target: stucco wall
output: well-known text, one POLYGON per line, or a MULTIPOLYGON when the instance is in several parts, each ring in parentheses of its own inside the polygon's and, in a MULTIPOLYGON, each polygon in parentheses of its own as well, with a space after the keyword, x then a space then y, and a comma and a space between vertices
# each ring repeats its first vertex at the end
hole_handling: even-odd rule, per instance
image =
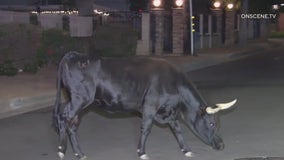
POLYGON ((70 33, 71 37, 87 37, 92 36, 93 32, 93 18, 91 17, 72 16, 71 16, 69 17, 70 27, 70 33))
POLYGON ((29 14, 29 13, 14 12, 10 11, 0 11, 0 24, 15 23, 30 23, 29 14))
MULTIPOLYGON (((83 17, 74 15, 70 15, 72 16, 69 16, 69 23, 70 35, 73 37, 88 37, 93 35, 93 17, 83 17)), ((0 24, 15 23, 30 23, 30 14, 27 12, 22 12, 4 11, 0 11, 0 24)), ((44 29, 49 29, 53 28, 62 29, 63 27, 63 15, 61 14, 54 15, 48 14, 40 14, 38 15, 37 15, 39 23, 40 26, 44 29)))
POLYGON ((63 27, 63 22, 62 15, 55 15, 45 14, 42 14, 38 15, 38 20, 40 24, 41 27, 45 29, 49 29, 53 28, 62 29, 63 27))

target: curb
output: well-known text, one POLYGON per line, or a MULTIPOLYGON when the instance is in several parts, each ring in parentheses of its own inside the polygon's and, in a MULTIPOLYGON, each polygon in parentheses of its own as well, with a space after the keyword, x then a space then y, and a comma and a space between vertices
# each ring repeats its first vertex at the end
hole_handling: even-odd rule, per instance
POLYGON ((220 56, 219 58, 215 57, 213 57, 209 59, 201 60, 198 62, 193 62, 181 65, 180 64, 180 68, 186 72, 189 72, 201 69, 212 66, 217 65, 226 61, 226 57, 222 57, 220 56))
POLYGON ((196 70, 202 69, 208 67, 220 64, 237 60, 258 54, 262 51, 266 50, 267 49, 261 47, 259 48, 249 49, 242 51, 231 53, 226 53, 223 55, 218 56, 220 57, 214 56, 212 56, 209 60, 208 58, 206 59, 201 60, 198 62, 193 62, 181 65, 180 68, 184 70, 186 72, 190 72, 196 70))
POLYGON ((232 53, 228 55, 228 58, 231 60, 237 60, 243 58, 244 58, 258 54, 259 54, 260 50, 261 51, 267 50, 264 48, 258 48, 254 49, 248 50, 242 52, 232 53))
POLYGON ((0 119, 6 118, 17 115, 33 111, 41 109, 54 105, 55 99, 56 97, 54 93, 51 93, 47 94, 38 96, 30 97, 21 97, 9 99, 8 101, 5 101, 1 103, 0 102, 0 106, 5 106, 4 110, 1 112, 0 113, 0 119))

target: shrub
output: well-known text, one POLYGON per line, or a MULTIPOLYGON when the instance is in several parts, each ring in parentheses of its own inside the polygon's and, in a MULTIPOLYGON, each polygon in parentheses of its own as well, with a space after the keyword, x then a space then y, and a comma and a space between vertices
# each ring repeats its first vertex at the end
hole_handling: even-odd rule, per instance
POLYGON ((64 53, 71 51, 76 51, 84 53, 87 53, 89 50, 89 39, 87 38, 74 38, 70 37, 68 32, 62 30, 56 29, 50 29, 42 32, 41 46, 38 54, 43 58, 41 59, 46 59, 51 62, 53 63, 57 63, 64 53))
POLYGON ((107 24, 102 26, 98 26, 94 36, 94 43, 95 53, 100 55, 101 56, 112 57, 131 56, 135 55, 136 51, 137 36, 137 32, 130 26, 127 24, 122 24, 119 23, 115 24, 107 24))
POLYGON ((37 14, 30 14, 30 24, 37 25, 39 24, 37 14))
POLYGON ((24 65, 23 71, 27 73, 32 73, 33 74, 37 73, 38 69, 38 67, 39 67, 37 63, 28 63, 24 65))
POLYGON ((13 61, 8 59, 9 60, 5 60, 1 65, 0 63, 0 75, 3 76, 13 76, 17 74, 18 70, 15 66, 14 67, 13 61))
POLYGON ((33 61, 41 42, 40 42, 42 30, 37 26, 29 24, 16 24, 12 23, 10 24, 6 24, 0 25, 0 32, 3 31, 3 33, 0 39, 0 63, 8 59, 12 59, 16 68, 23 68, 25 63, 30 63, 33 61))
POLYGON ((5 32, 5 30, 3 26, 0 26, 0 38, 3 37, 4 37, 8 34, 5 32))
POLYGON ((69 24, 70 20, 69 22, 69 16, 65 15, 64 15, 62 19, 63 21, 63 30, 68 31, 69 31, 70 27, 69 24))
POLYGON ((274 32, 269 36, 272 38, 284 38, 284 32, 274 32))
POLYGON ((48 65, 48 59, 47 55, 43 52, 45 51, 39 50, 38 51, 35 57, 35 60, 34 65, 35 63, 38 67, 42 67, 46 65, 47 63, 48 65))
MULTIPOLYGON (((89 54, 90 53, 98 54, 98 56, 113 57, 130 56, 135 55, 137 36, 137 32, 132 27, 127 24, 108 24, 101 26, 97 25, 95 19, 93 21, 96 31, 94 37, 78 38, 71 37, 67 31, 69 27, 68 23, 69 18, 65 16, 65 30, 53 29, 43 30, 38 26, 27 24, 18 24, 0 25, 0 75, 5 75, 12 76, 18 73, 18 68, 22 68, 25 72, 36 73, 39 67, 43 67, 49 63, 57 63, 66 52, 72 51, 76 51, 89 54)), ((31 24, 38 24, 37 18, 37 14, 31 14, 31 24)))

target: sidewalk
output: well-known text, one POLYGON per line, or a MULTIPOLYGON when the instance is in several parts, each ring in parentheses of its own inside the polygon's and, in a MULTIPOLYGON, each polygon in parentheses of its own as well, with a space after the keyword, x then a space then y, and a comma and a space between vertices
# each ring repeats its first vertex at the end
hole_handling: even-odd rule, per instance
POLYGON ((239 46, 237 45, 226 47, 209 49, 205 49, 197 52, 197 56, 192 56, 189 54, 186 56, 171 56, 163 57, 186 72, 188 72, 204 68, 226 62, 233 61, 250 56, 256 54, 260 51, 264 51, 268 49, 274 48, 280 46, 280 41, 279 43, 269 42, 259 41, 255 41, 257 42, 252 42, 248 45, 244 47, 239 46))
MULTIPOLYGON (((56 66, 48 66, 48 67, 41 69, 36 75, 32 75, 24 73, 20 73, 14 77, 8 77, 0 76, 0 118, 3 118, 39 109, 48 107, 53 105, 55 100, 56 86, 56 66)), ((270 49, 276 46, 280 46, 274 43, 262 42, 255 43, 251 43, 243 48, 236 46, 224 48, 220 48, 204 50, 198 52, 198 56, 167 56, 159 57, 165 59, 183 70, 187 72, 207 67, 218 64, 235 60, 256 54, 260 51, 270 49)))

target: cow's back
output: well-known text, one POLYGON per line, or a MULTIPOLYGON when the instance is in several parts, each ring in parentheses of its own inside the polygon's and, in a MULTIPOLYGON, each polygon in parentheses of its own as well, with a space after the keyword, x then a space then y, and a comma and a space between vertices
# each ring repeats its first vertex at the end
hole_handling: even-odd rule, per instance
POLYGON ((177 80, 181 76, 182 72, 165 60, 163 59, 153 58, 135 57, 132 57, 128 58, 107 58, 102 60, 102 68, 106 73, 110 73, 112 77, 115 77, 124 79, 128 79, 136 81, 144 81, 144 82, 150 79, 154 76, 159 77, 161 83, 166 82, 178 81, 177 80))

